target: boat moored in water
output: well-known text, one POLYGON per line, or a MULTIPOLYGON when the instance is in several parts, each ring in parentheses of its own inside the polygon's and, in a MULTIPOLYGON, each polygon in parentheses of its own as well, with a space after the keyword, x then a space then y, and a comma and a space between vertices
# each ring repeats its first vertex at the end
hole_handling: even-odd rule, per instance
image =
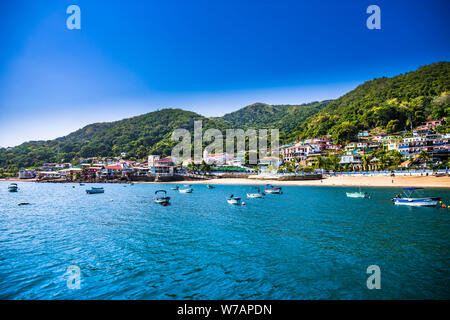
POLYGON ((182 193, 192 193, 193 189, 191 188, 186 188, 184 189, 179 189, 179 192, 182 193))
POLYGON ((212 189, 216 187, 213 186, 208 184, 205 186, 209 189, 212 189))
POLYGON ((439 203, 440 199, 440 197, 433 197, 413 198, 412 196, 415 190, 424 189, 422 188, 410 187, 412 188, 403 188, 403 197, 402 195, 398 195, 394 198, 391 200, 393 201, 395 205, 420 206, 425 206, 430 207, 435 206, 439 203))
POLYGON ((231 195, 229 199, 228 197, 227 200, 228 204, 236 205, 240 205, 241 203, 241 198, 237 197, 236 197, 233 195, 231 195))
POLYGON ((11 183, 8 187, 8 191, 11 192, 17 192, 18 190, 19 189, 17 184, 15 183, 11 183))
POLYGON ((250 198, 264 198, 265 193, 260 192, 260 189, 256 187, 255 186, 252 190, 256 189, 256 192, 251 192, 247 193, 247 197, 250 198))
POLYGON ((88 194, 97 194, 104 193, 104 191, 103 187, 92 187, 91 189, 87 189, 86 192, 88 194))
POLYGON ((358 192, 346 192, 346 196, 352 198, 370 198, 370 197, 367 192, 362 192, 360 187, 358 192))
POLYGON ((269 194, 280 194, 282 193, 281 188, 282 187, 275 187, 272 185, 268 184, 264 190, 264 192, 268 193, 269 194))
POLYGON ((173 187, 171 187, 171 190, 179 190, 179 186, 177 185, 173 187))
POLYGON ((167 196, 167 192, 164 190, 157 190, 156 192, 155 190, 155 195, 156 195, 153 200, 154 200, 154 202, 158 204, 163 204, 161 205, 165 206, 169 204, 170 197, 167 196), (160 194, 162 195, 157 195, 160 194))

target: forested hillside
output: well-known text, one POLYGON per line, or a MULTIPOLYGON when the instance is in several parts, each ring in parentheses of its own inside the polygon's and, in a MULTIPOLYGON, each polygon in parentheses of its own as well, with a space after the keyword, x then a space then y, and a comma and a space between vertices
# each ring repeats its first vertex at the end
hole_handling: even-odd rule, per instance
POLYGON ((391 78, 385 77, 366 82, 328 105, 317 114, 308 119, 307 124, 301 132, 301 137, 308 137, 332 134, 334 139, 340 142, 350 141, 359 130, 368 129, 379 129, 388 133, 416 126, 427 120, 439 119, 450 114, 450 62, 441 62, 421 67, 416 71, 407 73, 391 78))

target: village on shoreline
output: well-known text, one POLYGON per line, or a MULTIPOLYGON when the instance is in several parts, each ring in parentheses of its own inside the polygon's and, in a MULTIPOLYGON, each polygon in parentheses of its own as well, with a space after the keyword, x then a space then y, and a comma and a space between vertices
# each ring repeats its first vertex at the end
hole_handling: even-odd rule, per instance
POLYGON ((211 154, 205 151, 201 161, 186 160, 178 163, 170 157, 162 157, 158 155, 151 155, 144 161, 138 161, 124 153, 119 157, 94 157, 81 159, 67 163, 45 163, 39 168, 20 169, 18 175, 2 176, 0 171, 0 180, 13 181, 94 183, 175 183, 183 181, 194 183, 235 184, 258 184, 275 183, 282 185, 316 185, 401 186, 450 187, 448 167, 450 133, 440 129, 448 126, 445 118, 441 120, 429 121, 409 132, 405 131, 387 134, 364 131, 357 134, 355 141, 344 145, 335 144, 330 136, 326 136, 304 140, 281 146, 279 156, 274 156, 269 153, 264 157, 260 158, 256 166, 247 165, 248 152, 235 154, 219 153, 211 154))

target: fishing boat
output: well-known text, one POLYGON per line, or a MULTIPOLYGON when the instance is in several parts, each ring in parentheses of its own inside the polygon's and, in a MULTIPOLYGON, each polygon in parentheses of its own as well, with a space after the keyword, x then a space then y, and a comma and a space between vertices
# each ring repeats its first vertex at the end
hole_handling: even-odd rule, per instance
POLYGON ((233 195, 231 195, 229 199, 228 197, 227 200, 228 204, 236 205, 240 205, 241 203, 241 198, 237 197, 236 197, 233 195))
POLYGON ((357 192, 347 192, 346 195, 347 197, 354 198, 369 198, 369 196, 367 192, 363 192, 361 191, 361 187, 359 187, 359 191, 357 192))
POLYGON ((208 184, 208 185, 205 186, 209 189, 212 189, 216 187, 213 186, 208 184))
POLYGON ((256 189, 256 192, 251 192, 247 193, 247 197, 250 198, 264 198, 265 193, 260 192, 260 189, 256 187, 252 188, 252 191, 256 189))
POLYGON ((104 193, 104 191, 103 187, 92 187, 91 189, 87 189, 86 192, 88 194, 95 194, 104 193))
POLYGON ((179 192, 182 193, 192 193, 193 189, 191 188, 185 188, 183 189, 179 189, 179 192))
POLYGON ((413 198, 412 196, 415 191, 424 188, 409 187, 411 188, 403 188, 403 195, 398 195, 394 198, 391 200, 393 201, 395 205, 420 206, 435 206, 439 203, 440 199, 440 197, 433 197, 413 198))
POLYGON ((163 204, 161 205, 165 206, 169 204, 170 197, 167 196, 167 192, 164 190, 159 190, 155 191, 155 197, 153 198, 154 202, 158 204, 163 204), (159 195, 160 194, 162 195, 159 195))
POLYGON ((179 186, 177 185, 173 187, 171 187, 171 190, 179 190, 179 186))
POLYGON ((271 194, 280 194, 282 193, 281 188, 282 187, 274 187, 273 185, 269 184, 268 184, 264 190, 266 193, 271 194))
POLYGON ((18 190, 19 189, 17 184, 15 183, 11 183, 8 187, 8 191, 11 192, 17 192, 18 190))

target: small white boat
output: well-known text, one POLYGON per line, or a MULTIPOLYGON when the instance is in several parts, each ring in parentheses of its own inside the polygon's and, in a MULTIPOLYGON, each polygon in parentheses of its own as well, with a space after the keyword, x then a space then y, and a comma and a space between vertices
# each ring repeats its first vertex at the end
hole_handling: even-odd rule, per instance
POLYGON ((11 183, 8 187, 8 191, 11 192, 17 192, 18 190, 19 189, 17 184, 15 183, 11 183))
POLYGON ((415 190, 422 189, 424 188, 417 188, 413 187, 411 188, 404 188, 403 191, 404 196, 398 195, 394 198, 391 200, 393 201, 395 205, 418 206, 423 206, 430 207, 435 206, 439 203, 440 199, 440 197, 433 197, 413 198, 411 197, 415 190))
POLYGON ((209 189, 212 189, 216 187, 213 186, 208 184, 206 187, 209 189))
POLYGON ((367 192, 363 192, 361 191, 361 187, 359 187, 359 191, 357 192, 346 192, 346 196, 352 198, 369 198, 369 196, 367 192))
POLYGON ((264 198, 264 196, 265 194, 260 192, 260 189, 255 187, 254 190, 255 188, 257 192, 251 192, 247 193, 247 197, 250 198, 264 198))
POLYGON ((191 188, 186 188, 184 189, 179 189, 179 192, 182 193, 192 193, 193 189, 191 188))
POLYGON ((171 187, 171 190, 179 190, 179 186, 177 185, 173 187, 171 187))
POLYGON ((91 189, 87 189, 86 192, 88 194, 97 194, 104 193, 104 191, 103 187, 92 187, 91 189))
POLYGON ((227 199, 228 204, 236 205, 240 205, 241 203, 241 198, 237 197, 234 197, 232 194, 231 197, 227 199))
POLYGON ((162 204, 163 206, 167 206, 169 203, 170 197, 166 196, 167 192, 164 190, 157 190, 155 193, 154 202, 158 204, 162 204), (164 194, 162 195, 158 195, 159 193, 164 194))
POLYGON ((366 198, 368 197, 366 192, 347 192, 346 195, 347 197, 354 198, 366 198))
POLYGON ((282 194, 281 187, 273 187, 275 186, 268 184, 270 185, 266 185, 266 189, 265 187, 264 192, 268 193, 269 194, 281 194, 281 192, 282 194))

